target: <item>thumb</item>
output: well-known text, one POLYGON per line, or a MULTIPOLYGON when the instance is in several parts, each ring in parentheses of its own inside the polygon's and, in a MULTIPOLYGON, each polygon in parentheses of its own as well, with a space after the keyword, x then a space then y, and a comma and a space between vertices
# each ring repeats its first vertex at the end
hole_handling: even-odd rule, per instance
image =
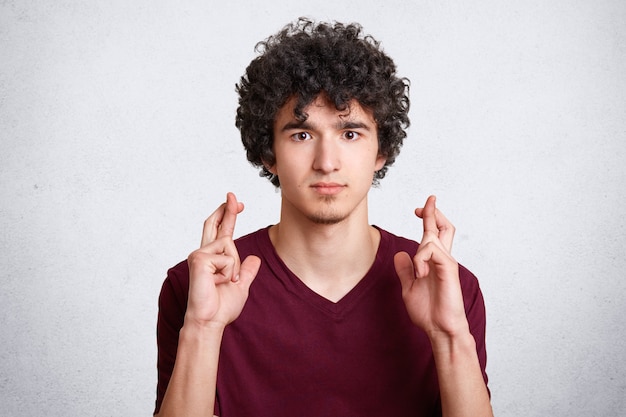
POLYGON ((256 276, 261 265, 261 261, 259 257, 253 255, 249 255, 240 265, 238 280, 247 287, 249 287, 256 276))
POLYGON ((397 252, 394 257, 394 263, 395 269, 397 274, 400 279, 403 289, 411 287, 415 279, 415 274, 412 260, 409 254, 405 252, 397 252))

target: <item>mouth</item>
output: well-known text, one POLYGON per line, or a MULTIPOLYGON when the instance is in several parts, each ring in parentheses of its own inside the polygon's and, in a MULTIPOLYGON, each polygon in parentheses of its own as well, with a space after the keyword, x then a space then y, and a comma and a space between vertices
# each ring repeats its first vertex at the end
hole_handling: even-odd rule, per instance
POLYGON ((319 194, 322 195, 335 195, 341 192, 346 186, 341 184, 335 183, 318 182, 310 186, 319 194))

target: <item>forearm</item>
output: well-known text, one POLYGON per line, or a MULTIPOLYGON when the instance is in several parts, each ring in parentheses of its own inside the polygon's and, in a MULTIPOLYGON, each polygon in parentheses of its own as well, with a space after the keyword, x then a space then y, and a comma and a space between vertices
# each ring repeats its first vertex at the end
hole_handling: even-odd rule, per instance
POLYGON ((171 378, 168 385, 158 417, 213 416, 220 345, 224 329, 222 327, 206 328, 187 324, 180 330, 179 341, 176 359, 171 378))
POLYGON ((493 415, 488 392, 481 370, 476 349, 476 344, 472 334, 468 331, 460 335, 453 337, 446 335, 430 335, 438 374, 441 396, 443 417, 489 417, 493 415))

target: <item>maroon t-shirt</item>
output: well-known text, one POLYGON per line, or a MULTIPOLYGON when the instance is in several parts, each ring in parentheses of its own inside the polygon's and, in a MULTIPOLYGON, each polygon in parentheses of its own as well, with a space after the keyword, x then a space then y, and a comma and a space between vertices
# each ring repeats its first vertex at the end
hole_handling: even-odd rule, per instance
MULTIPOLYGON (((221 347, 217 381, 217 393, 206 393, 217 397, 215 413, 221 417, 250 416, 261 417, 350 416, 413 417, 441 415, 438 381, 430 343, 426 335, 410 321, 401 294, 401 287, 393 263, 393 256, 401 250, 413 256, 419 246, 416 242, 395 236, 383 230, 375 261, 370 270, 355 287, 338 302, 331 302, 310 289, 291 272, 276 254, 266 228, 236 240, 241 259, 253 253, 262 259, 260 270, 250 289, 250 295, 239 318, 226 327, 221 347)), ((183 324, 188 295, 189 275, 187 263, 182 262, 169 270, 160 295, 157 330, 158 348, 158 380, 156 410, 160 407, 175 362, 179 331, 183 324)), ((470 329, 476 341, 479 360, 486 382, 485 317, 484 303, 476 277, 461 265, 460 278, 470 329)))

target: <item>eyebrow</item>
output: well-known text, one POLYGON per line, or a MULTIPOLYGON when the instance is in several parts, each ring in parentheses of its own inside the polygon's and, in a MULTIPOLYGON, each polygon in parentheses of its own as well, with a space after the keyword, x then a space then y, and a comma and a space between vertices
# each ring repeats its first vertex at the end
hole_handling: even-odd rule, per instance
MULTIPOLYGON (((335 128, 338 130, 355 129, 363 129, 367 131, 371 130, 370 126, 362 122, 348 121, 343 121, 335 124, 335 128)), ((301 122, 299 121, 288 122, 282 127, 281 131, 295 130, 299 129, 308 130, 315 130, 316 126, 312 124, 305 120, 301 122)))

